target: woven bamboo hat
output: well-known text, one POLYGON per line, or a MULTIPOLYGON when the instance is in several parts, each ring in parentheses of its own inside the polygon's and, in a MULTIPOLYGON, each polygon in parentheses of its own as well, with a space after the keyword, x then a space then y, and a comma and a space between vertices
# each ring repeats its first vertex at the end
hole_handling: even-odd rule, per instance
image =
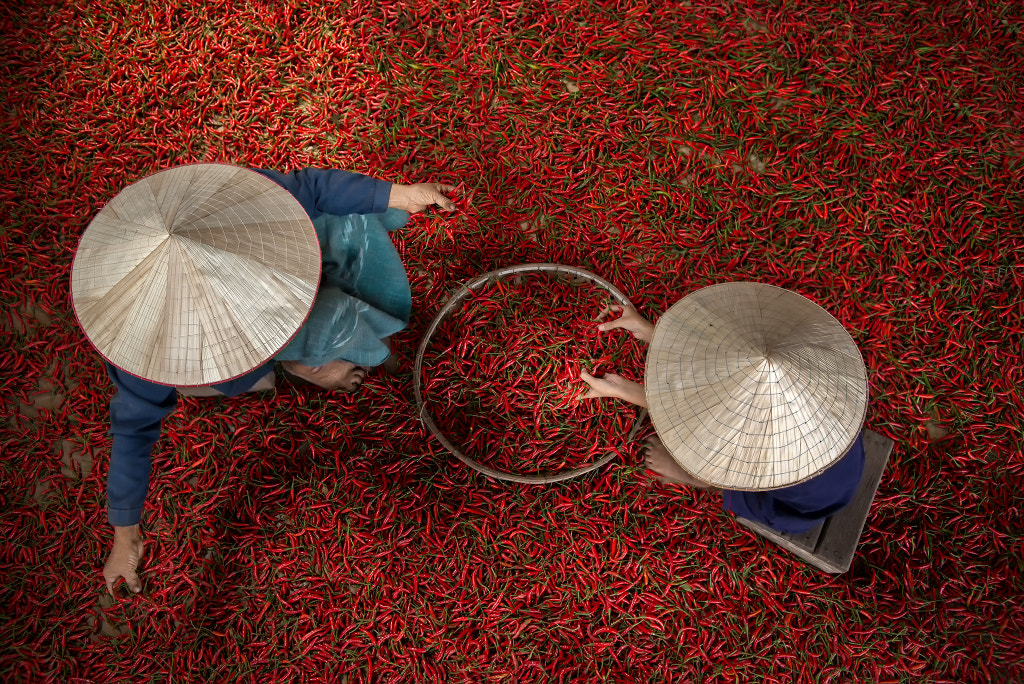
POLYGON ((158 172, 125 188, 103 208, 84 231, 72 265, 72 303, 83 332, 109 362, 132 374, 164 385, 187 386, 214 384, 242 375, 273 357, 296 334, 312 307, 319 281, 321 266, 319 243, 310 219, 297 200, 275 182, 251 170, 223 164, 193 164, 158 172))
POLYGON ((750 281, 715 285, 693 292, 672 306, 658 321, 646 362, 645 391, 654 428, 677 463, 695 477, 718 487, 740 490, 773 490, 809 479, 841 458, 852 446, 863 425, 868 403, 867 371, 858 348, 842 324, 815 303, 789 290, 750 281))

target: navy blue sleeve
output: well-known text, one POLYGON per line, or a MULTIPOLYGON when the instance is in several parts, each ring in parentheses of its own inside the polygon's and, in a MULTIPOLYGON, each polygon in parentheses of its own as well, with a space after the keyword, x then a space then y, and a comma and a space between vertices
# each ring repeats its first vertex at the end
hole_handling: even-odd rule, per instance
POLYGON ((262 365, 237 378, 236 379, 212 385, 213 388, 219 391, 226 396, 233 397, 248 391, 263 377, 268 373, 273 372, 275 367, 275 359, 270 359, 262 365))
POLYGON ((767 491, 723 491, 723 508, 741 517, 762 523, 780 532, 798 534, 805 532, 843 508, 852 501, 862 478, 865 462, 862 435, 859 435, 850 450, 834 464, 808 481, 780 489, 767 491))
POLYGON ((386 212, 390 196, 391 183, 360 174, 341 170, 307 168, 285 174, 279 171, 259 169, 253 169, 276 182, 290 192, 300 203, 313 220, 324 213, 339 216, 353 214, 373 214, 386 212))
POLYGON ((107 483, 108 507, 108 522, 115 526, 131 526, 139 523, 149 486, 151 450, 160 435, 162 419, 177 406, 177 393, 174 388, 149 382, 135 377, 107 363, 107 370, 117 390, 110 404, 112 447, 107 483))

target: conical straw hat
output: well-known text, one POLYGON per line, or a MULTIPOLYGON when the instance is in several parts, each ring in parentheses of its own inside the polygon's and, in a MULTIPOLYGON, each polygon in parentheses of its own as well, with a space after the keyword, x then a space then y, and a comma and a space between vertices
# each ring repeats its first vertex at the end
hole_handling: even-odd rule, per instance
POLYGON ((310 312, 318 286, 321 267, 319 243, 310 219, 297 200, 273 181, 251 170, 223 164, 193 164, 162 171, 126 187, 99 212, 83 234, 72 267, 72 299, 75 313, 87 337, 110 363, 134 375, 162 384, 181 386, 213 384, 242 375, 270 359, 291 340, 310 312))
POLYGON ((661 440, 678 464, 697 479, 725 489, 760 490, 780 488, 809 479, 842 457, 853 444, 862 427, 867 408, 868 386, 865 364, 855 343, 840 323, 821 307, 793 292, 766 284, 740 282, 715 285, 693 292, 672 306, 658 321, 645 366, 645 390, 652 421, 661 440))

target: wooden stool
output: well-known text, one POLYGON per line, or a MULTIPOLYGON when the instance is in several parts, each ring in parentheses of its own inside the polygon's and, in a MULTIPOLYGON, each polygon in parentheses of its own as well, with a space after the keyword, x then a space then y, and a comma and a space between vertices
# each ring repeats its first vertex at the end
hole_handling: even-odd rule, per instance
POLYGON ((779 533, 762 524, 737 516, 737 520, 740 524, 798 556, 810 564, 824 571, 835 574, 845 573, 850 567, 867 517, 883 472, 893 449, 893 441, 869 430, 863 429, 863 442, 865 453, 865 467, 859 487, 853 499, 849 505, 808 532, 798 535, 779 533))

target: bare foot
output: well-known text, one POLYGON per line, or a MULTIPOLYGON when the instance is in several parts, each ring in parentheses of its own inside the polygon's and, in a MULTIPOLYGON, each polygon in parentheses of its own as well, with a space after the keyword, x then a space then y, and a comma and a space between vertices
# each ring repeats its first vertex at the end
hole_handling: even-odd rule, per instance
POLYGON ((655 473, 658 480, 663 483, 670 484, 680 484, 700 489, 717 490, 706 483, 694 478, 676 463, 657 435, 652 435, 646 442, 644 449, 645 453, 645 466, 655 473))
POLYGON ((368 369, 343 360, 333 360, 321 366, 312 367, 293 361, 283 361, 282 366, 288 372, 301 379, 329 390, 338 390, 346 392, 353 392, 358 389, 364 380, 368 369))

